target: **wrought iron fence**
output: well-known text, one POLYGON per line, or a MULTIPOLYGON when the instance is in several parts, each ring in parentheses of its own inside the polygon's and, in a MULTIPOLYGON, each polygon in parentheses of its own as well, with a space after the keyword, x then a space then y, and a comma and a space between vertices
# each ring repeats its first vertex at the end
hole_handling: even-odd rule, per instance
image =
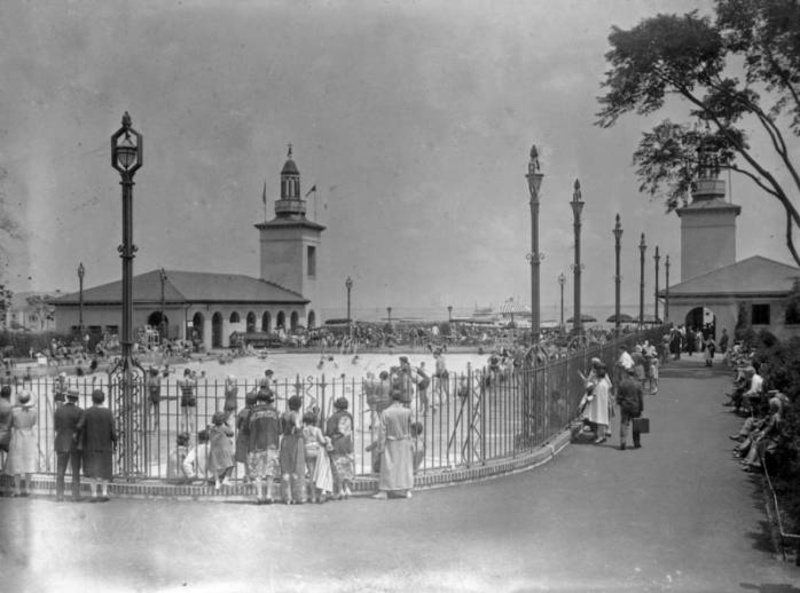
MULTIPOLYGON (((663 328, 654 328, 597 345, 587 347, 535 366, 511 367, 498 371, 487 368, 469 368, 463 373, 451 373, 445 378, 433 377, 426 389, 417 389, 410 404, 415 421, 421 424, 421 441, 425 444, 419 472, 432 472, 452 470, 520 456, 540 446, 570 425, 576 418, 584 387, 580 373, 587 373, 591 358, 598 356, 611 370, 621 344, 632 344, 647 339, 660 345, 663 328)), ((78 404, 85 409, 92 405, 91 394, 97 388, 106 394, 105 404, 114 412, 118 426, 136 427, 135 434, 123 434, 114 459, 115 476, 130 479, 166 479, 169 458, 174 452, 178 435, 186 430, 194 444, 198 430, 208 426, 215 411, 225 411, 225 381, 202 379, 196 383, 196 405, 183 405, 180 383, 171 377, 161 379, 159 403, 150 401, 145 377, 137 374, 128 404, 121 396, 120 374, 94 374, 72 383, 80 392, 78 404)), ((369 447, 378 437, 378 412, 370 406, 368 395, 371 386, 365 378, 298 377, 272 383, 279 409, 292 394, 302 396, 303 411, 317 408, 323 421, 332 414, 334 400, 345 396, 354 419, 354 439, 357 475, 373 474, 376 453, 369 447)), ((53 378, 43 376, 23 385, 32 391, 38 417, 39 473, 55 473, 54 434, 53 420, 55 410, 53 378)), ((235 430, 237 412, 243 407, 245 394, 258 388, 257 382, 239 381, 237 385, 237 409, 230 412, 227 422, 235 430)), ((243 466, 239 465, 235 477, 243 477, 243 466)))

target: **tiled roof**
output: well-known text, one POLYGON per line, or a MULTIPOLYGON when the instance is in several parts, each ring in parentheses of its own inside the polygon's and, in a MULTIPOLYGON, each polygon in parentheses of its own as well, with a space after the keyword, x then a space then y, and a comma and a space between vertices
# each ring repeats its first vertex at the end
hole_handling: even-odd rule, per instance
MULTIPOLYGON (((310 302, 300 294, 270 282, 244 275, 194 272, 167 270, 166 274, 167 278, 164 285, 164 299, 167 304, 200 302, 204 303, 235 302, 267 302, 287 304, 304 304, 310 302)), ((133 277, 133 303, 161 303, 161 283, 159 269, 133 277)), ((121 303, 121 280, 95 287, 83 289, 83 304, 121 303)), ((79 303, 79 293, 75 292, 51 301, 56 305, 74 305, 79 303)))
MULTIPOLYGON (((694 277, 669 288, 670 297, 705 295, 761 295, 772 294, 779 295, 788 293, 792 288, 795 280, 800 278, 800 268, 785 264, 759 256, 754 256, 694 277)), ((665 295, 663 289, 660 294, 665 295)))

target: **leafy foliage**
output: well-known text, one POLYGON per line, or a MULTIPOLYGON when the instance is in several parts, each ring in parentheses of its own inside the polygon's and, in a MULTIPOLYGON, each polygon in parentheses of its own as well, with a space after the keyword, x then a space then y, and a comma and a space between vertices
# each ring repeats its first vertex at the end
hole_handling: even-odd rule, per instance
POLYGON ((657 14, 626 31, 615 26, 608 38, 612 49, 605 55, 610 68, 605 75, 597 125, 610 128, 627 112, 647 117, 662 109, 672 96, 689 105, 688 121, 679 124, 666 119, 644 134, 633 156, 643 194, 664 199, 668 211, 685 204, 702 163, 697 154, 702 151, 714 151, 717 165, 747 177, 766 194, 780 201, 786 215, 786 244, 799 266, 800 258, 792 238, 792 230, 800 226, 800 214, 792 198, 800 192, 800 178, 784 133, 800 136, 800 3, 796 0, 716 0, 716 21, 695 11, 682 15, 657 14), (766 157, 751 150, 750 137, 756 135, 766 140, 774 152, 766 157), (766 168, 767 159, 777 156, 777 171, 766 168))

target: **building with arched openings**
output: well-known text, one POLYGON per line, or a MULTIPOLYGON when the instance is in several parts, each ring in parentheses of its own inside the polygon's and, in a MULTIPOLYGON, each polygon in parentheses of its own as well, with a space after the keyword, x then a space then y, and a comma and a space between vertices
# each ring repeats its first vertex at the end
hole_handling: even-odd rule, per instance
MULTIPOLYGON (((800 280, 800 268, 758 256, 754 256, 740 261, 736 260, 736 219, 742 208, 726 201, 726 183, 719 177, 720 169, 715 153, 701 151, 699 156, 701 165, 698 177, 693 187, 691 204, 676 210, 681 222, 681 282, 668 288, 669 300, 669 321, 695 329, 704 329, 718 339, 724 328, 732 338, 738 319, 745 319, 755 330, 766 329, 779 337, 800 336, 800 316, 788 302, 800 280)), ((666 298, 666 289, 659 292, 660 298, 666 298)))
MULTIPOLYGON (((280 197, 275 203, 273 220, 257 224, 260 242, 260 268, 258 277, 237 274, 172 270, 152 270, 133 277, 133 330, 162 328, 171 339, 195 339, 207 349, 229 347, 232 333, 266 332, 270 333, 291 332, 301 327, 311 328, 321 323, 319 308, 318 266, 323 226, 306 218, 306 201, 301 195, 300 173, 293 159, 291 145, 280 176, 280 197)), ((82 308, 83 324, 88 332, 118 334, 121 327, 122 282, 118 281, 83 290, 81 308, 81 293, 72 293, 53 300, 57 331, 65 333, 78 330, 82 308)))

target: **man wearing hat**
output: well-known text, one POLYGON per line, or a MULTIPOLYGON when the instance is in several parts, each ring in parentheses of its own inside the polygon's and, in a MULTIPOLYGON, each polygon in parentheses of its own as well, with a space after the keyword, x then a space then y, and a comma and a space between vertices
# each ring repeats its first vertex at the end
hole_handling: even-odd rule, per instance
MULTIPOLYGON (((641 384, 636 377, 635 370, 633 368, 623 371, 623 376, 617 390, 616 400, 620 408, 620 450, 626 450, 628 426, 632 423, 633 419, 641 417, 643 410, 643 392, 641 384)), ((638 430, 638 426, 634 423, 632 434, 633 434, 633 448, 637 449, 641 447, 640 434, 638 430)))
POLYGON ((55 433, 55 449, 57 460, 56 496, 57 501, 64 501, 65 475, 68 463, 70 464, 72 471, 72 500, 77 502, 80 498, 80 480, 81 452, 79 444, 79 425, 83 416, 83 411, 77 404, 79 393, 77 389, 71 388, 66 391, 66 403, 56 408, 54 421, 55 433))

